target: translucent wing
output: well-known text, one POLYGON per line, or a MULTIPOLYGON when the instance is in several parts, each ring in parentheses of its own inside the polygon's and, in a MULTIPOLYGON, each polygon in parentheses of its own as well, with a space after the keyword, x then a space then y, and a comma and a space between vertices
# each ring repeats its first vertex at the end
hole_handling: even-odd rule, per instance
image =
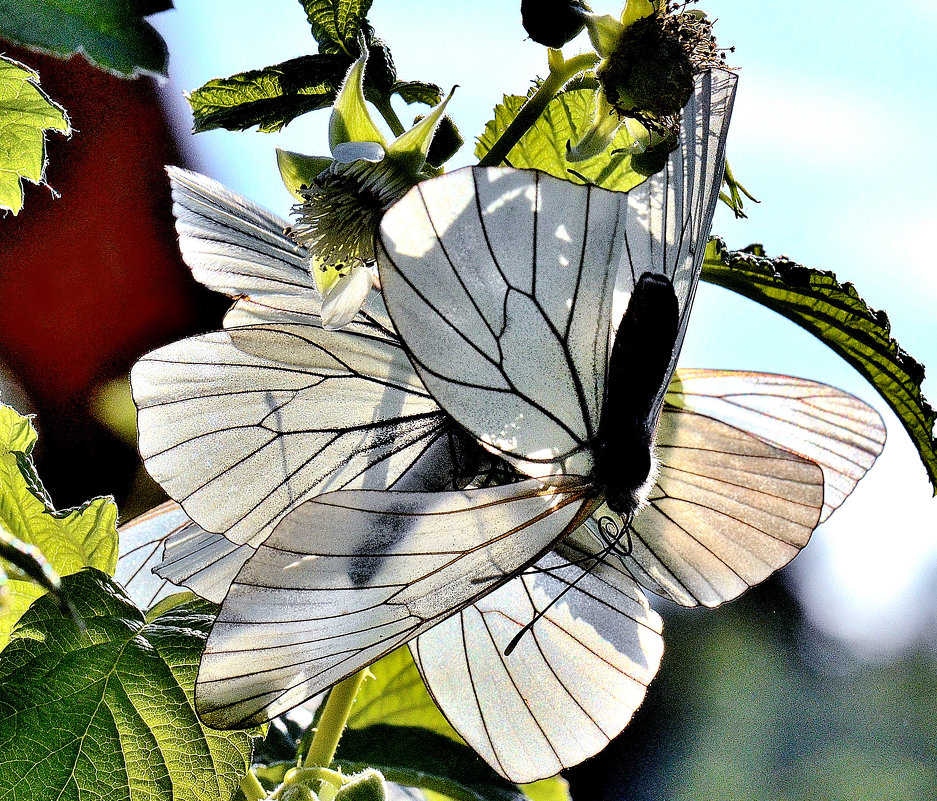
POLYGON ((442 407, 482 442, 532 476, 558 472, 588 476, 593 466, 591 450, 601 413, 612 324, 613 288, 622 313, 637 278, 647 270, 672 276, 686 324, 722 173, 723 145, 735 78, 720 72, 716 77, 702 76, 684 118, 681 142, 663 173, 627 194, 571 184, 541 173, 500 168, 466 168, 417 185, 384 216, 379 239, 378 260, 385 301, 422 381, 442 407))
POLYGON ((820 522, 825 521, 853 490, 856 484, 870 468, 884 447, 886 432, 880 416, 872 407, 855 397, 825 384, 786 376, 746 372, 702 370, 681 370, 668 391, 668 402, 691 411, 714 417, 818 464, 824 472, 824 502, 820 522))
POLYGON ((256 548, 248 544, 238 545, 220 534, 205 531, 193 523, 187 527, 172 533, 165 541, 162 561, 151 568, 157 575, 175 585, 184 586, 201 597, 220 604, 241 567, 255 553, 256 548))
MULTIPOLYGON (((658 431, 656 452, 661 468, 648 505, 635 516, 630 537, 631 551, 621 562, 644 586, 683 605, 715 605, 730 600, 789 562, 804 546, 829 505, 837 505, 874 460, 884 441, 884 430, 876 412, 853 396, 815 382, 761 374, 708 371, 681 371, 670 387, 658 431)), ((582 547, 594 551, 624 524, 605 506, 590 524, 571 535, 582 547), (601 525, 610 526, 612 534, 601 537, 601 525)))
MULTIPOLYGON (((617 328, 638 279, 645 272, 661 273, 671 278, 679 304, 681 321, 669 372, 675 369, 687 326, 723 177, 726 140, 738 76, 723 70, 712 70, 697 76, 693 94, 683 111, 678 146, 670 155, 663 170, 629 192, 629 216, 623 230, 624 244, 613 304, 613 327, 617 328)), ((663 399, 666 382, 658 397, 658 408, 663 399)))
POLYGON ((239 572, 226 597, 202 657, 196 689, 196 701, 202 717, 209 725, 227 728, 250 725, 282 713, 383 655, 479 597, 531 562, 569 527, 577 524, 587 499, 582 485, 570 483, 550 488, 533 479, 519 484, 455 492, 343 491, 322 495, 299 506, 286 517, 239 572))
POLYGON ((529 782, 552 775, 597 753, 627 725, 657 670, 663 651, 660 620, 633 579, 622 571, 607 570, 601 575, 581 575, 582 569, 553 552, 540 560, 538 565, 411 641, 411 650, 431 693, 454 727, 487 762, 512 782, 529 782), (545 613, 508 656, 503 653, 518 631, 544 609, 545 613))
POLYGON ((276 310, 276 322, 236 327, 171 344, 144 357, 135 366, 130 377, 138 410, 139 447, 148 471, 201 527, 238 543, 258 544, 288 510, 313 494, 346 487, 387 487, 435 439, 444 424, 444 416, 419 382, 402 350, 385 337, 355 330, 326 332, 309 316, 276 310))
POLYGON ((166 580, 153 574, 152 569, 161 561, 164 544, 173 534, 198 528, 185 514, 179 505, 169 501, 137 517, 120 527, 118 531, 119 545, 119 556, 114 577, 125 589, 139 608, 146 609, 166 596, 179 591, 178 587, 166 580))

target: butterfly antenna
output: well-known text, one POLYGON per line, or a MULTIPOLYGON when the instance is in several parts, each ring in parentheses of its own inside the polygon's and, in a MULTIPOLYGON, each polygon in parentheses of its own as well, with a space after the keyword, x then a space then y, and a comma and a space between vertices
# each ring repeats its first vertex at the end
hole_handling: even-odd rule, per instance
MULTIPOLYGON (((504 656, 509 656, 517 646, 524 634, 531 630, 538 620, 570 590, 576 586, 580 580, 590 573, 612 552, 621 553, 619 546, 622 536, 626 536, 628 540, 626 555, 631 552, 631 540, 630 536, 631 516, 629 516, 623 529, 614 537, 609 537, 601 525, 602 537, 606 544, 604 548, 597 554, 576 561, 582 561, 591 560, 591 564, 587 567, 572 581, 568 583, 565 588, 541 610, 535 613, 532 619, 520 629, 508 644, 504 651, 504 656)), ((551 568, 543 568, 536 571, 545 573, 575 565, 571 560, 567 564, 551 568)))

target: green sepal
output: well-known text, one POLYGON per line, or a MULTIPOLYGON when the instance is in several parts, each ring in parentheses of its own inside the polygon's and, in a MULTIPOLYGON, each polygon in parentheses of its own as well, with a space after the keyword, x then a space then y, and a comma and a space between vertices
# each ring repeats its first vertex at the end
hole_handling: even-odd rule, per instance
POLYGON ((734 291, 757 302, 794 322, 815 336, 839 355, 871 383, 900 419, 915 445, 937 495, 937 439, 933 436, 937 414, 921 393, 924 367, 904 351, 891 335, 889 319, 884 312, 871 309, 849 282, 841 284, 833 273, 809 268, 782 257, 769 259, 760 245, 753 245, 740 251, 729 251, 720 239, 712 239, 708 244, 702 271, 702 279, 734 291))
POLYGON ((372 119, 365 100, 363 88, 364 74, 368 59, 368 52, 362 36, 360 43, 361 55, 353 63, 347 73, 335 100, 329 123, 329 143, 330 149, 343 142, 356 141, 372 141, 386 146, 386 139, 372 119))
POLYGON ((444 115, 445 109, 454 94, 454 86, 445 99, 431 110, 427 115, 408 130, 395 139, 387 148, 387 156, 394 160, 399 167, 413 175, 419 173, 423 168, 434 135, 438 126, 444 115))
POLYGON ((312 188, 315 178, 330 167, 332 159, 327 157, 308 156, 276 147, 276 159, 281 178, 287 190, 296 198, 301 201, 304 199, 300 189, 312 188))

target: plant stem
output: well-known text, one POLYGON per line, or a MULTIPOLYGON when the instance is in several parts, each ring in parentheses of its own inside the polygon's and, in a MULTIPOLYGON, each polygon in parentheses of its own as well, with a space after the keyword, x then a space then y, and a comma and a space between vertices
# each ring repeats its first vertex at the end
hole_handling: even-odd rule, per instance
POLYGON ((390 102, 389 98, 372 102, 387 123, 395 137, 404 133, 404 127, 390 102))
POLYGON ((305 768, 318 767, 328 767, 333 759, 340 739, 343 732, 355 698, 368 669, 363 669, 333 687, 327 698, 308 752, 301 767, 305 768))
POLYGON ((579 73, 595 65, 600 58, 594 53, 585 53, 574 56, 568 60, 564 60, 557 50, 549 50, 549 58, 550 72, 547 78, 525 104, 492 147, 479 162, 479 166, 496 166, 501 164, 516 144, 542 114, 548 104, 562 87, 579 73))
POLYGON ((240 788, 247 801, 264 801, 268 796, 267 792, 251 769, 247 773, 240 781, 240 788))

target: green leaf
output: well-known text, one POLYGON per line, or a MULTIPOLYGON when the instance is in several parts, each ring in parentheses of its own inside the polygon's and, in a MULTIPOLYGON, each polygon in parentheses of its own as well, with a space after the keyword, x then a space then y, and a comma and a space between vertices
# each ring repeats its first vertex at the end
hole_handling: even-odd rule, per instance
MULTIPOLYGON (((56 130, 70 136, 71 130, 66 111, 49 98, 39 87, 38 74, 21 64, 0 56, 0 209, 9 209, 16 215, 22 209, 24 197, 22 179, 38 184, 44 183, 46 165, 45 130, 56 130)), ((0 0, 0 18, 3 10, 0 0)))
MULTIPOLYGON (((111 498, 96 498, 75 509, 55 511, 30 459, 37 435, 29 420, 21 416, 9 407, 0 406, 0 525, 21 542, 38 548, 54 571, 60 576, 66 576, 89 565, 112 574, 115 568, 118 550, 116 525, 117 509, 111 498)), ((6 644, 6 636, 18 617, 15 610, 0 615, 0 649, 6 644)))
POLYGON ((0 0, 0 36, 19 44, 64 56, 80 51, 98 66, 120 75, 133 76, 143 72, 165 75, 168 56, 165 42, 152 26, 142 18, 149 14, 172 7, 170 2, 128 2, 120 0, 0 0))
POLYGON ((369 667, 373 677, 365 680, 358 693, 347 723, 349 728, 360 729, 379 724, 389 724, 402 727, 419 727, 447 737, 461 744, 465 743, 451 726, 429 694, 413 659, 408 646, 401 646, 369 667))
MULTIPOLYGON (((571 164, 566 160, 567 142, 578 142, 590 125, 595 103, 595 91, 584 89, 564 92, 553 98, 543 113, 509 153, 506 162, 517 168, 535 168, 575 183, 591 183, 604 188, 619 191, 626 191, 643 182, 646 178, 631 168, 629 155, 622 153, 612 154, 612 150, 627 150, 634 142, 625 125, 620 127, 608 150, 597 156, 571 164)), ((495 109, 494 118, 488 122, 476 145, 475 154, 481 160, 516 116, 528 98, 513 95, 507 96, 495 109)))
POLYGON ((376 768, 390 781, 407 786, 430 790, 457 801, 524 801, 525 796, 518 787, 501 777, 488 766, 467 746, 425 729, 400 726, 375 725, 362 729, 346 729, 340 742, 334 767, 340 766, 345 774, 356 773, 368 767, 376 768))
POLYGON ((849 283, 841 284, 831 272, 815 270, 782 258, 768 259, 760 245, 753 245, 741 251, 728 251, 720 239, 712 239, 708 244, 702 274, 704 280, 732 290, 759 303, 791 320, 813 334, 853 366, 869 381, 898 416, 914 442, 933 486, 937 489, 937 440, 933 437, 937 414, 921 393, 924 367, 906 353, 891 336, 889 319, 884 312, 872 310, 849 283))
POLYGON ((318 41, 320 53, 342 52, 356 59, 359 55, 356 41, 358 33, 361 29, 372 0, 300 0, 301 4, 306 12, 314 38, 318 41))
POLYGON ((397 81, 392 88, 392 94, 398 94, 407 104, 422 103, 432 107, 442 101, 443 95, 441 88, 434 84, 415 81, 409 82, 397 81))
POLYGON ((343 55, 319 55, 303 56, 259 70, 252 70, 224 78, 213 79, 187 96, 194 115, 194 133, 219 128, 230 130, 245 130, 256 125, 263 132, 276 132, 299 115, 331 105, 351 63, 350 59, 343 55))
POLYGON ((80 634, 61 615, 50 596, 38 600, 21 619, 8 646, 0 656, 0 797, 12 801, 75 801, 93 799, 211 801, 229 798, 248 765, 251 744, 247 732, 216 732, 200 725, 193 707, 193 689, 199 659, 216 607, 203 601, 180 604, 149 623, 115 583, 99 571, 89 569, 62 580, 88 627, 80 634))

